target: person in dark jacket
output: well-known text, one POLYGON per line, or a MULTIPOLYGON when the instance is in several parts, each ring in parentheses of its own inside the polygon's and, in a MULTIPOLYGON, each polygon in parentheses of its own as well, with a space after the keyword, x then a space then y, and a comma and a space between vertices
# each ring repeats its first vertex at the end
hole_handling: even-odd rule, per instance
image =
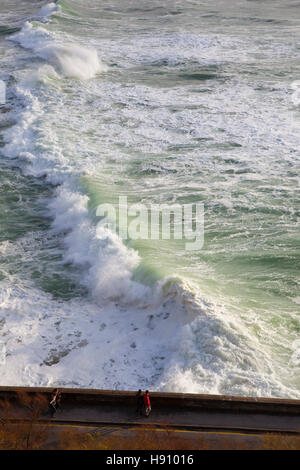
POLYGON ((144 402, 144 406, 145 412, 146 417, 149 417, 151 410, 151 404, 149 395, 149 391, 147 389, 143 397, 144 402))
POLYGON ((137 399, 137 405, 136 412, 140 414, 141 416, 143 413, 143 407, 144 403, 142 390, 140 389, 139 389, 136 395, 137 399))
POLYGON ((61 402, 62 398, 62 394, 61 391, 57 391, 56 400, 56 409, 60 409, 60 411, 62 411, 61 402))
POLYGON ((58 389, 54 389, 51 394, 50 398, 50 402, 49 402, 51 417, 53 417, 56 411, 56 400, 58 389))

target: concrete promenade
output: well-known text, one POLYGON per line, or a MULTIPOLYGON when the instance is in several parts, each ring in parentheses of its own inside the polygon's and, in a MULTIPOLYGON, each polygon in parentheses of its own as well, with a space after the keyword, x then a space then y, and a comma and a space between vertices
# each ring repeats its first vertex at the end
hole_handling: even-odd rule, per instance
MULTIPOLYGON (((105 425, 126 427, 150 424, 157 427, 196 430, 241 432, 258 434, 272 432, 287 434, 300 434, 300 400, 256 398, 168 393, 150 393, 152 412, 148 418, 136 414, 136 392, 128 391, 114 391, 60 388, 63 394, 62 405, 62 411, 58 411, 52 420, 47 410, 39 414, 38 421, 42 423, 52 422, 58 424, 96 427, 105 425)), ((25 419, 30 419, 30 412, 32 405, 41 399, 46 403, 53 389, 43 388, 9 387, 0 387, 0 418, 14 422, 25 419)))

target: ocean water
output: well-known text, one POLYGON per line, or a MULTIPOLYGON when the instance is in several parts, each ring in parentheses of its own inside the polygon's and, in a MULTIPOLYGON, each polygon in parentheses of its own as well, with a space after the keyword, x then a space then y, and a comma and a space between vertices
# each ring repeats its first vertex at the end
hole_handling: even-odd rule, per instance
POLYGON ((54 4, 36 0, 1 0, 0 13, 0 79, 7 83, 6 104, 0 107, 0 385, 62 386, 113 389, 148 389, 180 392, 300 398, 299 180, 300 116, 298 93, 300 74, 300 1, 211 0, 198 2, 191 0, 113 0, 60 0, 54 4), (126 196, 129 204, 204 204, 204 244, 201 250, 186 251, 181 240, 123 240, 111 230, 97 230, 97 208, 100 203, 118 204, 119 196, 126 196))

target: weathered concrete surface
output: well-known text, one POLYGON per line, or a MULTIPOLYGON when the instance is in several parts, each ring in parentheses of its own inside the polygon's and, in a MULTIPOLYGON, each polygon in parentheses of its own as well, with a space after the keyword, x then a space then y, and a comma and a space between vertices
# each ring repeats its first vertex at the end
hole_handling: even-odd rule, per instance
MULTIPOLYGON (((60 389, 63 395, 62 406, 62 411, 58 411, 52 421, 59 423, 97 426, 106 424, 123 426, 146 423, 166 427, 166 426, 182 428, 187 427, 191 429, 221 430, 264 433, 269 432, 294 433, 300 434, 300 401, 296 400, 222 396, 167 393, 150 393, 152 408, 151 417, 138 416, 136 412, 136 392, 77 389, 60 389)), ((39 395, 48 399, 52 390, 48 388, 0 387, 0 400, 8 401, 11 405, 7 418, 17 419, 15 411, 21 408, 22 396, 26 396, 34 403, 39 395)), ((49 421, 49 414, 45 412, 39 416, 39 420, 49 421)))

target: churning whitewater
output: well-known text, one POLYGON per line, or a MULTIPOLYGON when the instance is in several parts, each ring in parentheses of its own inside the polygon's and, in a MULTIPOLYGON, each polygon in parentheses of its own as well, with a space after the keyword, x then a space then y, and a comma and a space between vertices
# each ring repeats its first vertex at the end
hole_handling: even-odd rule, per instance
POLYGON ((1 385, 58 386, 110 389, 148 389, 180 392, 300 398, 299 233, 299 104, 297 96, 299 74, 299 4, 292 1, 257 2, 214 0, 209 2, 141 0, 122 1, 62 0, 58 2, 3 0, 1 6, 0 43, 1 79, 6 85, 6 103, 0 107, 0 355, 1 385), (132 204, 191 204, 197 202, 204 204, 204 244, 201 250, 187 251, 180 240, 122 239, 114 230, 99 225, 98 204, 117 204, 122 195, 132 204))

